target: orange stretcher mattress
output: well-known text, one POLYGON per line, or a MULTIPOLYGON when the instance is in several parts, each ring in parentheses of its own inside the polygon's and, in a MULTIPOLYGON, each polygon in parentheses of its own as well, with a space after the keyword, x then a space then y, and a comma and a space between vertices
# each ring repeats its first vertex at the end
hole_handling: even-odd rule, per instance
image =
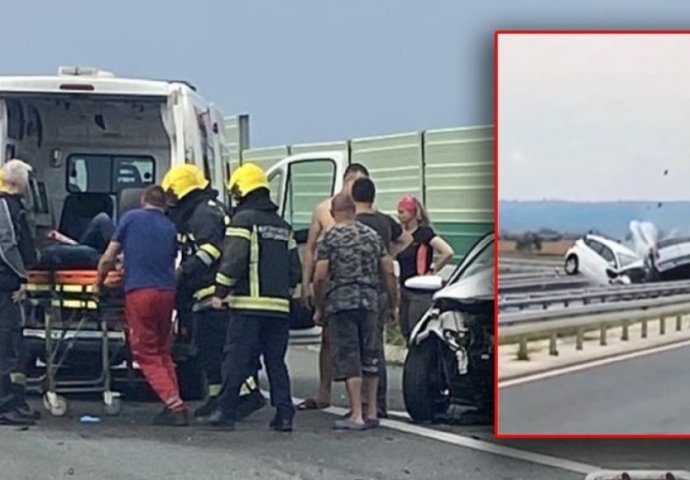
MULTIPOLYGON (((97 274, 97 270, 69 270, 50 272, 52 271, 43 271, 33 270, 28 272, 28 283, 31 285, 68 285, 91 286, 96 282, 97 274)), ((122 285, 123 277, 123 270, 112 270, 107 275, 104 284, 106 288, 117 288, 122 285)))

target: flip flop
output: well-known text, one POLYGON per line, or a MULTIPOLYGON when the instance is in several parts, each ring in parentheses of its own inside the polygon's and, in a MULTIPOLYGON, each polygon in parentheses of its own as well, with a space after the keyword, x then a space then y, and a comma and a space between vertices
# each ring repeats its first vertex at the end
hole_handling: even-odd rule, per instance
POLYGON ((365 419, 365 425, 367 429, 371 429, 378 428, 380 425, 380 420, 378 419, 365 419))
POLYGON ((319 410, 325 409, 331 406, 326 402, 319 402, 313 398, 307 398, 302 402, 297 405, 296 408, 298 411, 319 410))
POLYGON ((339 419, 334 422, 334 429, 337 430, 359 431, 363 431, 372 427, 368 427, 367 423, 360 424, 353 421, 349 419, 339 419))

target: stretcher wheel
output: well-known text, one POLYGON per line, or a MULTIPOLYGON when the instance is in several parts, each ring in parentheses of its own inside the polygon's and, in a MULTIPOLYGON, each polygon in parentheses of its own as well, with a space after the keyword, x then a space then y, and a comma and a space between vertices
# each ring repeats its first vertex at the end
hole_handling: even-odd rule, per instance
POLYGON ((43 403, 46 410, 48 410, 51 415, 57 417, 61 417, 65 415, 67 411, 67 402, 65 398, 52 392, 47 392, 43 397, 43 403))
POLYGON ((104 410, 106 415, 113 417, 117 417, 122 409, 122 403, 119 398, 112 398, 109 404, 107 401, 103 405, 104 410))
POLYGON ((111 416, 116 416, 120 414, 122 405, 120 398, 116 396, 112 393, 105 393, 104 396, 104 408, 106 415, 111 416))

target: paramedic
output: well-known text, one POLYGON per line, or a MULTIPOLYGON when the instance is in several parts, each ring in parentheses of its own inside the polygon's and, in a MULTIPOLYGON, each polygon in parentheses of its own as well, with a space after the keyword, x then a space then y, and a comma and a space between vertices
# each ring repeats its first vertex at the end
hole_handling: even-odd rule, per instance
MULTIPOLYGON (((195 417, 207 416, 215 410, 217 398, 222 384, 221 369, 223 349, 228 327, 228 313, 211 307, 211 299, 215 290, 215 281, 226 229, 230 222, 229 212, 217 198, 218 192, 209 187, 209 183, 200 169, 192 164, 181 164, 170 169, 161 182, 170 203, 169 215, 175 224, 178 234, 178 243, 182 253, 182 259, 177 271, 177 291, 178 313, 182 315, 192 315, 200 356, 207 382, 207 402, 193 413, 195 417)), ((242 389, 241 416, 245 416, 265 406, 266 401, 258 388, 258 378, 249 375, 242 389)), ((257 365, 255 372, 261 368, 257 365)))
POLYGON ((164 411, 154 418, 154 425, 183 426, 188 424, 187 408, 180 396, 177 378, 171 352, 173 328, 172 316, 175 296, 175 262, 177 255, 176 233, 174 225, 165 215, 166 199, 163 189, 157 185, 146 189, 142 197, 142 208, 127 211, 122 217, 111 241, 99 263, 97 280, 94 290, 99 292, 109 270, 113 268, 117 256, 122 252, 124 257, 125 318, 129 331, 129 340, 134 360, 140 365, 143 375, 165 405, 164 411))
POLYGON ((238 203, 231 225, 227 230, 213 303, 217 309, 227 302, 230 308, 230 319, 223 366, 223 385, 219 400, 219 408, 212 414, 202 419, 203 423, 233 429, 237 414, 238 395, 244 378, 254 372, 254 366, 262 354, 266 366, 270 387, 271 403, 277 410, 270 424, 271 429, 284 432, 291 431, 294 412, 291 396, 290 380, 285 360, 288 345, 290 300, 293 290, 299 281, 301 269, 298 251, 290 226, 276 213, 278 208, 270 199, 269 184, 265 173, 260 167, 249 163, 238 168, 230 178, 228 189, 238 203))
POLYGON ((20 371, 20 358, 23 353, 22 344, 23 336, 21 302, 25 299, 27 276, 26 267, 36 261, 36 252, 21 197, 27 190, 31 166, 19 160, 9 160, 2 168, 0 182, 0 425, 32 425, 39 415, 28 406, 24 397, 26 379, 24 373, 20 371))

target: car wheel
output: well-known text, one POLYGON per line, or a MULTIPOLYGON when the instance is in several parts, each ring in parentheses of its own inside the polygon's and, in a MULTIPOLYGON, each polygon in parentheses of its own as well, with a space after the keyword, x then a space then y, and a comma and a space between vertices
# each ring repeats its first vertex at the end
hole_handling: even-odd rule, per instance
POLYGON ((578 273, 579 265, 578 257, 573 254, 568 256, 565 263, 565 270, 568 275, 574 275, 578 273))
POLYGON ((406 410, 414 422, 431 422, 440 414, 445 413, 450 402, 450 393, 449 388, 445 383, 438 356, 440 346, 438 340, 430 338, 420 344, 411 346, 406 357, 403 373, 403 396, 406 410))

